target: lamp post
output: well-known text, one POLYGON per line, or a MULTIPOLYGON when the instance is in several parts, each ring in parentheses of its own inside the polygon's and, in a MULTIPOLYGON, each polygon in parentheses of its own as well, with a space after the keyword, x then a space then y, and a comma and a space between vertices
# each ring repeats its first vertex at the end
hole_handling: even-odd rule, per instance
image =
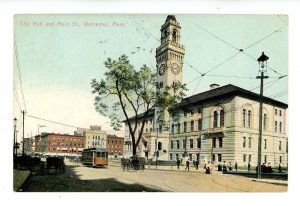
POLYGON ((16 152, 16 128, 17 118, 14 118, 14 132, 13 147, 13 155, 16 156, 17 155, 16 152))
POLYGON ((257 60, 259 64, 259 71, 261 74, 261 75, 256 77, 256 78, 261 80, 260 91, 260 97, 259 116, 259 128, 258 147, 258 151, 257 174, 257 178, 260 179, 261 179, 261 152, 262 134, 262 116, 263 98, 263 80, 268 78, 268 76, 264 76, 264 75, 267 71, 267 60, 270 58, 263 53, 265 52, 262 52, 262 54, 257 60))

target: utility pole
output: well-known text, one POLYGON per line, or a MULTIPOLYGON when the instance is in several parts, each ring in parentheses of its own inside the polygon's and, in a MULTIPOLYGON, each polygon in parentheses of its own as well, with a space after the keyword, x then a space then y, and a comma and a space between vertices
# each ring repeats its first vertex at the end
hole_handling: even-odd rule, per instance
POLYGON ((262 135, 262 119, 263 97, 263 80, 268 78, 268 76, 264 76, 264 72, 268 71, 267 70, 267 61, 269 58, 262 51, 262 55, 256 60, 259 62, 259 71, 261 74, 261 75, 256 77, 256 78, 261 80, 260 91, 260 97, 259 116, 259 129, 258 148, 258 153, 257 178, 260 179, 261 179, 261 153, 262 135))
POLYGON ((16 150, 16 126, 17 118, 14 118, 14 132, 13 147, 13 155, 16 156, 17 155, 16 150))
POLYGON ((22 140, 23 138, 22 143, 22 156, 24 156, 24 121, 25 111, 24 110, 22 111, 23 117, 23 135, 22 140))

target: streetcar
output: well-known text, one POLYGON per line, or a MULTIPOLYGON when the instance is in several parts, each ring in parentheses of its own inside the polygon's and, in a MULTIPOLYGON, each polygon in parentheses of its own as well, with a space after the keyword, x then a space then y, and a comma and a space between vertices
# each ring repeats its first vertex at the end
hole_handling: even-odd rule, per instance
POLYGON ((100 167, 107 166, 108 164, 108 152, 106 148, 94 147, 92 148, 88 148, 83 150, 82 153, 82 158, 81 160, 83 165, 95 167, 100 167))

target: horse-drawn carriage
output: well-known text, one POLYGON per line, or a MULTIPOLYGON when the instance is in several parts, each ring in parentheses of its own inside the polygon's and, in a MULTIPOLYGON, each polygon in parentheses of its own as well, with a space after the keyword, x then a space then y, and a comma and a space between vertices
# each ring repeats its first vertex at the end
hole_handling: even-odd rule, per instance
POLYGON ((125 158, 127 159, 123 158, 121 160, 121 164, 124 171, 127 169, 127 171, 132 170, 144 170, 145 168, 145 158, 141 157, 139 157, 135 155, 136 156, 129 157, 131 158, 125 158))

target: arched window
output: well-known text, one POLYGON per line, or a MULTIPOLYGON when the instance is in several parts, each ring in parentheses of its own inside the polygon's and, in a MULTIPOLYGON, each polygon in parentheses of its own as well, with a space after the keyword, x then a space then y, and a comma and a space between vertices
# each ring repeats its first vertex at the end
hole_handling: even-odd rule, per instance
POLYGON ((224 127, 224 110, 220 110, 220 127, 224 127))
POLYGON ((180 124, 179 122, 177 126, 178 128, 177 129, 177 133, 180 133, 180 124))
POLYGON ((263 121, 263 129, 266 130, 267 118, 267 114, 264 114, 263 121))
POLYGON ((176 42, 177 34, 176 30, 173 30, 172 35, 172 41, 176 42))
POLYGON ((250 129, 251 125, 251 111, 249 109, 248 114, 248 126, 250 129))
POLYGON ((174 134, 174 124, 172 124, 171 131, 172 134, 174 134))
POLYGON ((213 127, 217 127, 218 125, 218 112, 216 111, 214 111, 214 113, 213 117, 214 115, 213 119, 214 117, 213 122, 213 127))
POLYGON ((246 109, 243 109, 243 127, 246 127, 246 109))

